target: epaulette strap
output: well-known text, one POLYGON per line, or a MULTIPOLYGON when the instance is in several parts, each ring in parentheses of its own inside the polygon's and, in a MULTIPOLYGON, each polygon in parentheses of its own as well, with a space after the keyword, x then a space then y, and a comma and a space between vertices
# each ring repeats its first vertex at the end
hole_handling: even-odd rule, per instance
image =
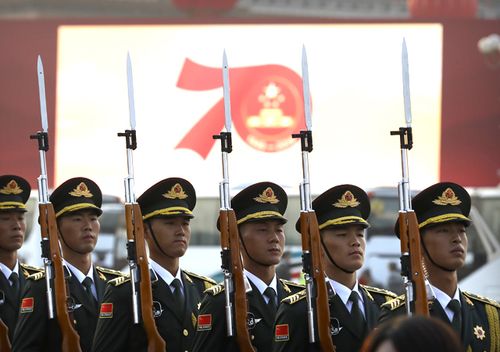
POLYGON ((305 288, 305 285, 303 284, 288 280, 282 279, 280 277, 280 281, 285 285, 291 286, 299 288, 305 288))
POLYGON ((490 351, 498 351, 500 347, 500 324, 498 308, 492 305, 489 304, 485 305, 485 309, 488 321, 490 333, 490 351))
POLYGON ((186 274, 192 277, 194 277, 210 283, 214 285, 215 285, 218 283, 212 279, 211 278, 200 275, 184 270, 183 270, 186 274))
POLYGON ((21 267, 24 269, 33 271, 38 272, 43 271, 44 269, 40 267, 29 265, 24 263, 20 263, 21 267))
POLYGON ((303 290, 295 294, 289 296, 281 300, 282 303, 290 304, 294 304, 299 301, 305 298, 306 298, 306 290, 303 290))
POLYGON ((392 311, 403 305, 405 302, 405 295, 401 295, 384 303, 381 307, 386 307, 390 309, 392 311))
POLYGON ((362 285, 360 285, 368 291, 380 294, 391 297, 391 298, 395 298, 398 296, 393 292, 388 290, 370 286, 362 285))
POLYGON ((108 283, 114 286, 118 286, 121 285, 126 282, 130 281, 130 277, 128 276, 120 276, 116 278, 109 281, 108 283))
POLYGON ((496 301, 483 296, 479 295, 464 291, 462 291, 463 294, 468 297, 474 300, 476 300, 487 304, 493 306, 497 308, 500 308, 500 303, 499 303, 496 301))
POLYGON ((123 276, 124 274, 124 273, 120 271, 107 268, 99 266, 96 266, 96 270, 106 274, 109 274, 117 276, 123 276))
POLYGON ((213 296, 214 296, 224 291, 224 286, 222 283, 211 287, 205 290, 204 293, 209 294, 213 296))
POLYGON ((37 281, 45 277, 45 273, 44 271, 40 271, 40 272, 35 273, 28 276, 27 278, 28 280, 32 280, 37 281))

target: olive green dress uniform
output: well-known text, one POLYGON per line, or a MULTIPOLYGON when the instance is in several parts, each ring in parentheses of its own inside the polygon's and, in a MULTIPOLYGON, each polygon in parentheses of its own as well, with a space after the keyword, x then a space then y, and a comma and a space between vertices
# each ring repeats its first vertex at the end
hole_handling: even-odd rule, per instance
MULTIPOLYGON (((26 352, 31 351, 46 351, 54 352, 61 351, 61 332, 56 318, 48 319, 47 294, 45 275, 44 271, 29 276, 21 299, 19 315, 12 344, 12 351, 26 352)), ((55 189, 50 197, 57 218, 81 210, 93 210, 97 215, 101 215, 102 194, 98 186, 90 179, 79 177, 68 180, 55 189)), ((66 273, 71 275, 66 281, 67 289, 69 293, 68 309, 75 328, 80 337, 80 344, 82 351, 90 351, 99 311, 98 303, 90 299, 83 286, 69 268, 65 266, 66 273)), ((92 275, 98 302, 103 296, 107 281, 122 276, 122 272, 95 266, 92 275)))
MULTIPOLYGON (((500 352, 500 304, 497 302, 484 297, 463 291, 460 291, 461 315, 462 319, 461 338, 462 344, 466 352, 486 351, 493 352, 500 352)), ((404 294, 394 299, 389 301, 382 306, 382 311, 379 322, 383 322, 397 316, 406 314, 406 307, 404 294)), ((439 301, 435 300, 428 301, 430 315, 450 324, 450 321, 439 301)))
MULTIPOLYGON (((24 288, 26 283, 26 278, 30 275, 41 271, 41 268, 19 263, 18 270, 19 286, 17 290, 13 288, 12 283, 2 270, 0 270, 0 318, 9 330, 9 340, 12 341, 19 310, 20 295, 24 288)), ((0 213, 13 212, 28 212, 25 205, 29 198, 31 190, 29 183, 23 178, 15 175, 2 175, 0 178, 0 213)))
MULTIPOLYGON (((460 303, 460 311, 462 323, 460 336, 465 352, 487 351, 492 352, 500 352, 500 304, 485 297, 464 291, 459 289, 460 303)), ((441 182, 433 185, 422 191, 413 198, 412 204, 421 230, 427 226, 452 222, 462 222, 467 227, 471 221, 468 217, 471 205, 470 195, 464 188, 457 184, 449 182, 441 182)), ((405 296, 403 295, 382 305, 381 323, 395 316, 406 314, 405 296)), ((430 315, 452 325, 443 308, 437 299, 429 299, 428 303, 430 315)), ((399 227, 396 221, 395 232, 399 237, 399 227)), ((426 251, 424 241, 421 248, 426 251)), ((430 279, 432 285, 432 276, 430 279)))
POLYGON ((9 340, 13 342, 14 331, 18 317, 20 301, 20 293, 23 292, 27 282, 26 278, 31 275, 39 272, 43 269, 37 267, 31 266, 21 263, 19 263, 20 274, 19 277, 19 290, 17 294, 15 292, 12 288, 9 279, 2 273, 0 273, 0 318, 9 329, 9 340))
MULTIPOLYGON (((358 284, 359 292, 362 296, 364 308, 364 323, 355 320, 340 297, 334 290, 331 284, 327 280, 330 316, 330 327, 333 343, 336 347, 336 352, 354 352, 360 349, 364 339, 374 327, 378 319, 380 311, 380 305, 395 297, 394 293, 386 290, 358 284)), ((324 243, 321 231, 330 228, 342 228, 348 226, 360 226, 366 229, 369 225, 366 220, 370 213, 370 204, 368 196, 365 191, 354 185, 346 184, 333 187, 319 195, 312 203, 312 207, 316 213, 321 240, 326 259, 343 271, 348 272, 337 264, 324 243)), ((273 351, 320 351, 318 336, 314 344, 309 343, 306 291, 302 291, 298 294, 286 298, 278 311, 274 329, 273 351)), ((296 230, 300 232, 300 222, 296 221, 296 230)))
MULTIPOLYGON (((329 305, 332 340, 336 348, 336 352, 353 352, 359 350, 366 336, 376 325, 379 317, 381 305, 396 297, 394 293, 381 289, 363 285, 359 285, 359 291, 363 297, 365 320, 364 328, 360 330, 354 323, 350 313, 338 295, 336 295, 330 284, 326 284, 329 289, 329 305)), ((288 297, 283 300, 277 315, 274 329, 273 344, 273 351, 294 351, 298 352, 315 351, 321 351, 318 343, 310 344, 309 339, 307 315, 307 303, 305 289, 299 293, 288 297)))
MULTIPOLYGON (((199 319, 209 319, 211 324, 200 325, 197 330, 193 351, 239 351, 238 345, 235 338, 230 338, 226 336, 226 326, 224 286, 220 284, 206 291, 207 294, 201 304, 199 319)), ((247 315, 247 325, 252 343, 256 351, 270 351, 273 332, 273 326, 275 317, 275 313, 271 311, 256 286, 249 280, 252 290, 247 293, 248 306, 247 315)), ((277 285, 278 292, 277 293, 278 301, 291 294, 296 293, 304 289, 302 285, 285 280, 279 279, 277 285)))
MULTIPOLYGON (((43 351, 52 352, 61 351, 61 334, 57 320, 48 318, 47 296, 44 271, 28 277, 26 287, 22 297, 20 310, 12 347, 13 352, 43 351)), ((70 317, 73 321, 75 329, 80 337, 80 344, 82 351, 90 351, 98 316, 98 305, 90 300, 83 286, 73 274, 67 282, 71 313, 70 317)), ((96 266, 93 275, 98 301, 102 300, 107 282, 122 276, 121 272, 96 266)))
MULTIPOLYGON (((198 308, 203 296, 203 291, 216 283, 211 279, 182 270, 181 273, 184 290, 185 304, 183 311, 179 310, 175 303, 174 296, 168 284, 158 276, 153 273, 152 277, 157 276, 157 280, 152 283, 153 307, 155 322, 159 333, 164 340, 168 351, 190 351, 193 341, 196 322, 198 314, 198 308)), ((101 311, 95 336, 93 351, 97 352, 128 351, 134 352, 147 351, 148 342, 142 321, 137 325, 133 323, 133 319, 130 278, 122 278, 109 282, 101 307, 101 311)))

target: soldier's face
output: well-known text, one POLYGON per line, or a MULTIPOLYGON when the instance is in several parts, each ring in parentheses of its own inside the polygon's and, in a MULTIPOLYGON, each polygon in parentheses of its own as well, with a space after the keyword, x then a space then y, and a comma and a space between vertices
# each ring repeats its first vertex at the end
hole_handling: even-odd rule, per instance
MULTIPOLYGON (((468 243, 465 227, 461 222, 450 222, 440 225, 436 225, 422 231, 422 237, 425 245, 432 259, 439 265, 451 270, 456 270, 460 268, 464 265, 467 251, 468 243)), ((427 259, 426 264, 429 265, 434 265, 427 259)), ((423 256, 426 256, 425 251, 423 256)))
POLYGON ((357 271, 363 264, 366 244, 365 237, 365 232, 363 227, 358 225, 338 228, 330 228, 324 229, 321 233, 325 245, 334 261, 341 267, 350 271, 357 271))
MULTIPOLYGON (((267 266, 278 265, 282 257, 285 241, 285 236, 283 224, 281 222, 274 220, 269 221, 257 222, 250 222, 242 224, 239 229, 241 237, 250 256, 254 260, 267 266)), ((245 259, 245 267, 250 261, 246 254, 244 248, 241 249, 245 259)))
MULTIPOLYGON (((183 256, 187 250, 191 236, 190 219, 185 217, 167 217, 163 218, 154 218, 150 220, 151 227, 158 243, 167 256, 173 258, 178 258, 183 256)), ((145 234, 148 241, 148 245, 152 255, 156 254, 162 256, 161 252, 158 249, 152 238, 149 226, 145 225, 145 234)))
POLYGON ((25 221, 24 212, 14 211, 7 212, 0 212, 0 248, 4 250, 9 252, 18 250, 22 246, 24 239, 26 227, 25 221))
POLYGON ((86 254, 92 252, 96 245, 100 228, 98 217, 92 210, 83 210, 65 215, 58 219, 58 229, 60 234, 63 238, 62 244, 63 248, 71 250, 81 254, 86 254))

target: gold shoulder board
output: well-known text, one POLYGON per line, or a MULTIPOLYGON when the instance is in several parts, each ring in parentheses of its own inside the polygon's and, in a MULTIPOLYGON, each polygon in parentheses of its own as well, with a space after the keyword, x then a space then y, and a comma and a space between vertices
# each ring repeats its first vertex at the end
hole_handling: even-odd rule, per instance
POLYGON ((124 273, 120 271, 107 268, 99 266, 96 266, 96 270, 105 274, 108 274, 116 276, 122 276, 126 275, 124 273))
POLYGON ((205 290, 204 293, 209 294, 213 296, 217 295, 224 291, 224 286, 222 283, 211 287, 205 290))
POLYGON ((397 298, 397 295, 391 291, 384 289, 373 287, 372 286, 360 285, 368 291, 372 293, 383 294, 381 295, 388 296, 393 298, 397 298))
POLYGON ((30 275, 26 278, 29 280, 32 280, 37 281, 45 277, 45 273, 44 271, 40 271, 30 275))
POLYGON ((471 299, 485 303, 489 305, 491 305, 497 308, 500 308, 500 303, 496 301, 483 296, 479 295, 464 291, 461 292, 467 297, 471 299))
POLYGON ((397 297, 384 303, 381 307, 385 307, 390 309, 392 311, 398 308, 404 304, 405 304, 405 295, 400 295, 402 296, 397 296, 397 297))
POLYGON ((181 271, 185 272, 188 275, 195 278, 200 279, 204 281, 208 282, 214 285, 218 284, 212 279, 208 277, 200 275, 184 270, 181 271))
POLYGON ((114 286, 119 286, 126 282, 130 281, 130 278, 131 277, 123 275, 125 276, 120 276, 116 278, 109 281, 107 282, 110 284, 114 286))
POLYGON ((306 298, 306 290, 303 290, 295 294, 289 296, 285 298, 280 302, 284 303, 289 304, 294 304, 303 299, 306 298))

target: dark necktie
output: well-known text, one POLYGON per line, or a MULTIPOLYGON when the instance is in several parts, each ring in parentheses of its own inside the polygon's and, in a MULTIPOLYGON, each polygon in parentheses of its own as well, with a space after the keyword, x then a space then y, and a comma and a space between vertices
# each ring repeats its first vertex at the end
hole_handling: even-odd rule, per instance
POLYGON ((355 329, 361 334, 363 334, 366 326, 364 317, 359 306, 360 301, 359 303, 360 298, 358 293, 354 291, 352 291, 349 297, 349 301, 352 301, 351 316, 355 329))
POLYGON ((171 286, 175 288, 174 289, 173 293, 176 305, 178 308, 181 315, 184 313, 184 298, 183 291, 181 283, 179 279, 176 278, 172 281, 171 286))
POLYGON ((15 297, 19 297, 19 277, 17 273, 13 271, 9 277, 10 282, 11 280, 11 288, 15 295, 15 297))
POLYGON ((92 286, 93 282, 91 278, 90 277, 86 277, 82 282, 82 284, 84 287, 89 300, 93 305, 95 307, 97 307, 97 303, 93 294, 92 293, 92 286))
POLYGON ((276 315, 277 308, 276 297, 276 293, 274 289, 270 287, 267 287, 264 292, 264 294, 269 300, 267 304, 268 308, 269 308, 273 315, 276 315))
POLYGON ((461 308, 460 303, 457 299, 453 299, 448 303, 447 307, 454 313, 453 318, 451 322, 452 328, 456 331, 459 336, 461 336, 461 327, 462 323, 461 314, 461 308))

